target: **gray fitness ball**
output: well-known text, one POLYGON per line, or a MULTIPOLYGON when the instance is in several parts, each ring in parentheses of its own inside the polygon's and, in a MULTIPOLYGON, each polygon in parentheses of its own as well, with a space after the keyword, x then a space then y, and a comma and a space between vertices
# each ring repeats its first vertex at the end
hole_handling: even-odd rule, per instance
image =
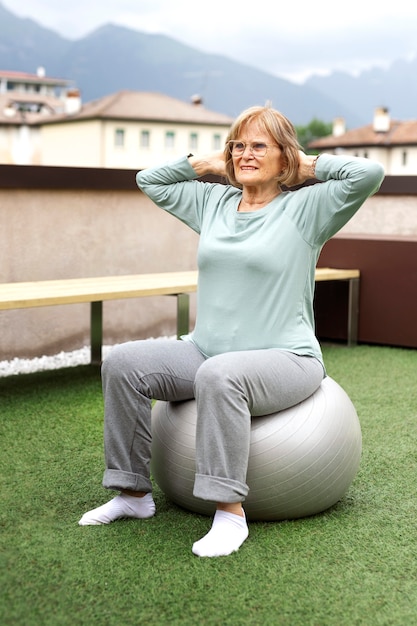
MULTIPOLYGON (((300 518, 320 513, 338 502, 348 489, 356 474, 360 463, 362 443, 361 430, 356 410, 345 391, 332 378, 326 377, 316 392, 306 400, 288 409, 271 415, 252 418, 250 454, 246 481, 251 491, 243 504, 248 520, 279 520, 300 518)), ((152 411, 152 474, 157 484, 169 499, 184 508, 197 513, 212 515, 215 508, 214 504, 193 497, 195 459, 196 401, 190 400, 176 403, 157 401, 152 411)))

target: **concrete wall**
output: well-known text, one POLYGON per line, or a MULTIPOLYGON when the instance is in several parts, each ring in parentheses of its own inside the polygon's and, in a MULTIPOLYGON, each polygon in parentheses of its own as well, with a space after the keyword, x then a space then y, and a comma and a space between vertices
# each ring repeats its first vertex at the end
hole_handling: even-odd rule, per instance
POLYGON ((377 194, 367 200, 365 204, 346 225, 340 233, 347 234, 361 234, 381 236, 417 236, 417 196, 411 195, 389 195, 377 194))
MULTIPOLYGON (((153 205, 135 186, 135 171, 87 168, 71 168, 0 165, 0 282, 8 282, 89 276, 114 275, 196 269, 197 234, 153 205)), ((72 350, 89 344, 89 304, 0 311, 0 360, 53 354, 63 350, 72 350)), ((377 195, 369 199, 343 231, 344 235, 403 236, 417 236, 417 177, 402 177, 401 184, 397 189, 394 181, 388 182, 377 195)), ((174 297, 161 296, 149 298, 104 303, 104 343, 111 344, 131 339, 175 334, 176 301, 174 297)), ((357 267, 357 259, 346 259, 346 266, 357 267)), ((192 313, 194 317, 195 296, 192 296, 192 313)))
MULTIPOLYGON (((91 189, 0 189, 0 282, 56 279, 70 277, 113 275, 196 269, 197 235, 177 220, 154 206, 133 184, 131 190, 91 189)), ((57 353, 62 350, 72 350, 89 344, 89 304, 82 304, 7 311, 0 311, 0 360, 57 353)), ((176 334, 176 298, 168 296, 153 297, 104 303, 104 343, 111 344, 134 338, 176 334)))

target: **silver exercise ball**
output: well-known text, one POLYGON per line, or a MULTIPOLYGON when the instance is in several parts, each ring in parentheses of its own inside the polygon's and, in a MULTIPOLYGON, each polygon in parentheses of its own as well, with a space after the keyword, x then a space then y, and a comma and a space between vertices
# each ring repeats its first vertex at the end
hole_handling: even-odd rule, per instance
MULTIPOLYGON (((348 489, 359 468, 362 445, 361 428, 355 408, 345 391, 331 378, 326 377, 316 392, 306 400, 291 408, 266 416, 252 418, 250 451, 247 480, 250 491, 244 503, 247 518, 251 520, 279 520, 300 518, 319 513, 338 502, 348 489)), ((196 401, 191 400, 175 403, 157 401, 152 411, 152 474, 157 484, 169 499, 180 506, 193 512, 210 515, 214 514, 215 504, 193 497, 195 463, 196 401)))

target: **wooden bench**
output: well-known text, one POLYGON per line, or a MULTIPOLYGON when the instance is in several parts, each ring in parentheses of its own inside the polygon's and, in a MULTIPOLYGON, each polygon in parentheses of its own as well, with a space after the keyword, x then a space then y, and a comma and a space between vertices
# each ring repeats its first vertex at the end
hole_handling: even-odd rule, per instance
POLYGON ((357 269, 344 269, 322 268, 316 268, 315 275, 316 282, 323 281, 348 281, 349 285, 348 302, 347 342, 348 346, 357 345, 359 320, 359 300, 360 278, 360 271, 357 269))
MULTIPOLYGON (((189 294, 197 290, 197 271, 182 271, 176 272, 115 276, 9 283, 0 284, 0 310, 3 310, 90 302, 90 321, 91 363, 98 364, 102 362, 103 314, 103 301, 161 295, 172 295, 177 297, 177 336, 188 333, 189 329, 189 294)), ((347 339, 348 345, 356 344, 358 327, 359 270, 350 270, 323 268, 317 268, 316 273, 316 281, 349 280, 349 294, 347 339)))

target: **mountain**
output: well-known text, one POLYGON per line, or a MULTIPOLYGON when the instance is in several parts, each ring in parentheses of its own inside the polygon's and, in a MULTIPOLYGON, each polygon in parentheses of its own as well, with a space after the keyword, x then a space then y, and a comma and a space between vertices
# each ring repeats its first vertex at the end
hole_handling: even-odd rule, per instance
POLYGON ((349 127, 370 123, 375 106, 388 106, 393 117, 408 119, 415 117, 417 88, 415 79, 417 63, 396 62, 389 71, 373 69, 357 77, 338 72, 326 77, 311 77, 305 84, 299 85, 220 55, 207 54, 167 36, 149 34, 119 26, 108 24, 77 40, 68 40, 30 19, 18 18, 0 3, 0 69, 34 73, 39 66, 45 67, 47 76, 71 79, 80 89, 84 103, 123 89, 161 92, 188 102, 193 94, 201 95, 206 107, 233 117, 246 107, 270 101, 297 125, 306 125, 314 118, 328 122, 339 116, 344 117, 349 127))
MULTIPOLYGON (((201 96, 207 108, 233 116, 237 115, 243 109, 254 104, 263 104, 269 100, 296 123, 307 123, 314 117, 332 118, 334 111, 341 107, 329 96, 320 94, 315 89, 294 84, 249 66, 234 61, 222 56, 207 54, 183 44, 167 36, 146 34, 113 25, 105 25, 88 36, 74 43, 66 53, 62 66, 66 76, 73 78, 80 87, 84 99, 94 99, 106 93, 127 89, 146 91, 157 91, 188 101, 195 92, 201 96)), ((343 111, 350 116, 355 116, 344 107, 343 111)))
POLYGON ((18 18, 0 3, 0 68, 34 73, 39 66, 45 67, 48 76, 74 80, 81 91, 83 101, 89 101, 123 89, 160 92, 187 101, 196 93, 201 95, 207 108, 233 116, 248 106, 270 101, 296 124, 307 124, 315 117, 325 120, 330 120, 341 114, 357 125, 361 118, 331 97, 307 86, 301 86, 222 56, 209 54, 185 45, 168 36, 147 34, 115 25, 103 26, 85 37, 74 41, 68 40, 30 19, 18 18))
POLYGON ((380 106, 388 108, 393 119, 410 120, 417 118, 417 59, 410 61, 400 60, 394 61, 388 70, 375 68, 362 72, 357 78, 341 72, 335 72, 326 77, 313 76, 306 81, 306 85, 329 97, 336 93, 348 109, 365 112, 366 110, 368 117, 368 124, 371 120, 374 108, 380 106))
POLYGON ((19 18, 9 11, 0 3, 0 67, 4 70, 9 70, 34 72, 37 66, 42 65, 41 59, 50 61, 49 66, 59 66, 58 59, 63 56, 71 44, 53 31, 40 26, 31 19, 19 18))

